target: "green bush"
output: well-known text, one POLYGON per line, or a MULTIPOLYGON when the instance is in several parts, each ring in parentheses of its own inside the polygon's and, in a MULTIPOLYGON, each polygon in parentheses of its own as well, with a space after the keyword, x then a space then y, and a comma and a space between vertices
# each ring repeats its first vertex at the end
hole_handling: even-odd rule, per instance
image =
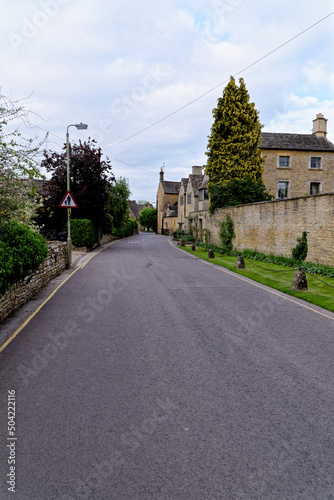
POLYGON ((13 284, 26 276, 32 271, 36 269, 44 261, 48 254, 48 249, 43 237, 24 224, 14 221, 0 224, 0 294, 2 294, 13 284))
POLYGON ((224 220, 219 222, 219 228, 220 226, 219 234, 222 245, 222 249, 224 253, 228 253, 232 251, 233 250, 232 241, 232 240, 235 236, 234 229, 234 225, 232 220, 230 216, 227 214, 224 220))
POLYGON ((248 177, 241 179, 232 179, 223 185, 212 185, 210 189, 210 205, 209 210, 212 215, 216 209, 244 204, 266 201, 271 201, 274 197, 268 193, 262 180, 257 182, 256 182, 248 177))
POLYGON ((113 229, 112 234, 117 237, 122 238, 130 236, 137 232, 138 226, 137 221, 129 218, 118 227, 113 229))
POLYGON ((73 245, 80 247, 85 247, 89 249, 93 247, 97 240, 97 234, 96 229, 94 225, 91 220, 85 219, 73 219, 71 222, 71 236, 73 245))
POLYGON ((192 233, 188 233, 183 230, 179 229, 172 233, 173 238, 178 240, 182 240, 186 243, 195 241, 195 239, 192 233))
POLYGON ((304 231, 301 238, 297 238, 297 243, 296 247, 292 249, 292 256, 294 259, 301 260, 305 260, 308 250, 307 235, 308 234, 304 231))

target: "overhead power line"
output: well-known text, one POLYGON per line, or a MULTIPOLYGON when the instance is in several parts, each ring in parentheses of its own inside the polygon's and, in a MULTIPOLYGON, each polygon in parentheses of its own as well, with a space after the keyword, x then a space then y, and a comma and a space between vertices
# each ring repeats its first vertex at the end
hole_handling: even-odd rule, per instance
MULTIPOLYGON (((152 128, 176 114, 199 100, 223 85, 225 85, 230 79, 226 79, 209 90, 177 109, 155 122, 126 138, 104 149, 110 149, 114 148, 119 145, 124 143, 148 130, 152 128)), ((291 42, 316 26, 334 14, 334 11, 333 11, 327 15, 294 36, 275 48, 264 55, 241 70, 234 74, 234 78, 235 77, 249 69, 279 50, 291 42)))

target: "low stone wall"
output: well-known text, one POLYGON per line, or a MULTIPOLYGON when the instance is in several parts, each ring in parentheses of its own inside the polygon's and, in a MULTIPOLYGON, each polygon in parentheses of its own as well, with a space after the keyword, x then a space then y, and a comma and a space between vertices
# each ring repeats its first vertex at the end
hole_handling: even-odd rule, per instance
POLYGON ((0 299, 0 322, 7 318, 11 314, 17 310, 39 292, 39 290, 43 287, 52 279, 59 275, 67 266, 67 243, 56 242, 48 244, 49 253, 47 259, 40 265, 38 269, 27 276, 27 277, 13 285, 0 299))
POLYGON ((309 196, 244 205, 217 210, 211 218, 207 211, 199 212, 198 215, 201 220, 200 227, 211 230, 211 240, 213 244, 220 245, 219 234, 219 221, 223 221, 227 213, 233 220, 236 237, 233 240, 233 245, 238 251, 247 248, 268 254, 283 255, 291 258, 291 253, 303 231, 307 231, 308 249, 307 260, 327 265, 334 266, 334 193, 314 196, 309 196))

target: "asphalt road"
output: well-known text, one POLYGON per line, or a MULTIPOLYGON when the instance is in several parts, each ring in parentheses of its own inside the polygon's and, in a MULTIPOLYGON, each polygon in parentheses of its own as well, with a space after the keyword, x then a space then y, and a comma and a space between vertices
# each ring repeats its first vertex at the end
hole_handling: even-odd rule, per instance
POLYGON ((334 499, 334 314, 279 293, 197 259, 174 247, 168 238, 151 234, 142 234, 113 244, 75 271, 0 355, 1 422, 0 468, 1 472, 0 499, 15 498, 22 500, 125 499, 181 500, 238 499, 334 499), (7 421, 8 391, 15 391, 15 440, 8 438, 7 421), (8 457, 15 458, 14 494, 7 489, 10 485, 8 457))

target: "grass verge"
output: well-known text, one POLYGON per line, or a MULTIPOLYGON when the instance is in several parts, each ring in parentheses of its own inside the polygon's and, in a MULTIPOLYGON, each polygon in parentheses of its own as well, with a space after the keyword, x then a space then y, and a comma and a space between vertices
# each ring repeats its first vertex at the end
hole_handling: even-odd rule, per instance
POLYGON ((289 295, 297 297, 328 310, 334 312, 334 278, 328 277, 321 277, 321 281, 306 273, 308 285, 308 291, 301 292, 297 292, 290 290, 293 277, 296 271, 295 269, 288 269, 282 265, 265 262, 257 263, 245 257, 246 269, 239 270, 235 268, 235 265, 237 257, 228 256, 215 253, 215 259, 208 258, 208 253, 203 248, 197 247, 195 252, 192 251, 190 246, 180 247, 180 248, 190 253, 211 263, 223 266, 231 271, 251 279, 262 284, 285 293, 289 295), (322 282, 328 283, 328 285, 322 282))

